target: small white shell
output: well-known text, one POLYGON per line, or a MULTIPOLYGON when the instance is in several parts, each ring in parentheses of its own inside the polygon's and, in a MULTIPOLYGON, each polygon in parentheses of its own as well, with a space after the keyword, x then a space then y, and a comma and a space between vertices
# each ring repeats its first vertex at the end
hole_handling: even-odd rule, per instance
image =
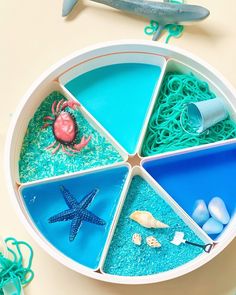
POLYGON ((138 223, 144 227, 149 228, 168 228, 169 226, 165 224, 154 218, 152 214, 150 212, 146 211, 134 211, 130 216, 130 218, 138 223))
POLYGON ((140 246, 142 241, 142 238, 140 234, 136 233, 134 233, 132 237, 132 242, 137 245, 140 246))
POLYGON ((161 244, 157 241, 155 237, 151 236, 150 236, 146 238, 146 241, 148 245, 149 246, 153 248, 157 248, 161 247, 161 244))

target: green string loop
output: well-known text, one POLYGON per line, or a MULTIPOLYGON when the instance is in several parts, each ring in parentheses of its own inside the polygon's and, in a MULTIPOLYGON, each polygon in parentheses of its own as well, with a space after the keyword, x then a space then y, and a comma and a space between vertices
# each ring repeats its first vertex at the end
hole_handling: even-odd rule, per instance
POLYGON ((184 26, 175 24, 169 24, 171 25, 166 25, 166 27, 165 27, 167 30, 169 34, 168 35, 165 42, 168 43, 170 38, 173 37, 177 38, 181 36, 183 32, 184 28, 184 26))
MULTIPOLYGON (((184 28, 184 26, 177 24, 166 24, 164 28, 168 33, 168 35, 165 41, 165 43, 168 43, 171 37, 173 37, 177 38, 181 36, 183 32, 184 28)), ((144 33, 149 36, 154 34, 158 29, 159 28, 159 24, 157 21, 151 20, 149 25, 144 28, 144 33)), ((183 3, 185 1, 181 0, 169 0, 169 2, 177 4, 183 3)))
MULTIPOLYGON (((168 43, 171 37, 173 37, 177 38, 181 36, 183 32, 184 28, 184 26, 175 24, 167 24, 164 29, 168 32, 168 35, 165 42, 168 43)), ((146 35, 152 35, 156 32, 159 27, 159 24, 156 22, 151 20, 150 25, 149 25, 144 28, 144 31, 146 35)))
POLYGON ((159 24, 155 21, 151 20, 150 23, 150 25, 145 27, 144 30, 145 34, 148 35, 153 35, 156 30, 157 32, 157 30, 159 26, 159 24))

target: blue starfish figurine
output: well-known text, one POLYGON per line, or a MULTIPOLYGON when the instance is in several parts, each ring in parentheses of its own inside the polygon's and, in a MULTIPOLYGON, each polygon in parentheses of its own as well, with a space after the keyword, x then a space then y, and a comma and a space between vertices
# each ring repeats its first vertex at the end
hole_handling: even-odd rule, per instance
POLYGON ((97 194, 99 190, 95 189, 84 197, 79 203, 72 194, 63 186, 62 187, 61 185, 60 190, 62 192, 64 199, 66 203, 69 208, 49 218, 49 223, 53 223, 58 222, 72 220, 70 231, 69 240, 72 241, 74 240, 76 236, 83 221, 84 221, 99 225, 105 225, 106 223, 105 221, 97 216, 91 212, 87 210, 87 208, 97 194))

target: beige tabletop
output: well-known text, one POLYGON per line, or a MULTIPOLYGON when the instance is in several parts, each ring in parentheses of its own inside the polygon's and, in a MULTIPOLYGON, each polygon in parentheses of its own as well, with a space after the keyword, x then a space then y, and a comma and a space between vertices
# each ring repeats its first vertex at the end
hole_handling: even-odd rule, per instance
MULTIPOLYGON (((25 294, 40 295, 54 294, 58 295, 67 294, 105 295, 110 294, 119 295, 142 294, 187 295, 236 295, 236 239, 219 255, 209 263, 189 274, 173 280, 157 284, 142 286, 132 286, 114 285, 89 279, 64 267, 54 260, 37 245, 20 222, 12 205, 6 186, 3 164, 3 153, 6 134, 9 123, 19 101, 33 81, 50 66, 73 51, 98 42, 122 39, 149 39, 143 31, 147 21, 141 18, 131 16, 92 2, 82 0, 68 19, 62 19, 61 14, 62 0, 0 0, 0 54, 1 108, 0 125, 1 173, 0 194, 1 198, 0 209, 0 236, 11 236, 28 241, 34 247, 35 255, 33 266, 36 275, 34 280, 25 290, 25 294)), ((235 0, 220 1, 212 0, 191 1, 206 6, 212 11, 209 19, 201 23, 186 27, 184 35, 178 39, 171 39, 170 44, 186 49, 204 59, 224 74, 227 79, 236 87, 236 77, 235 73, 236 59, 236 33, 235 0)))

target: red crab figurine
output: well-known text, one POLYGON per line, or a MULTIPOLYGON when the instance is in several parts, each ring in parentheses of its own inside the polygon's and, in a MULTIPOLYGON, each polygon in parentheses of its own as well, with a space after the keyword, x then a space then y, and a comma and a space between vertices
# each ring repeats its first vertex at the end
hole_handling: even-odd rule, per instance
POLYGON ((80 104, 71 100, 67 101, 63 99, 58 102, 54 101, 52 105, 52 112, 53 116, 48 116, 44 117, 45 122, 47 120, 52 121, 44 124, 43 129, 52 126, 52 129, 55 139, 56 140, 45 149, 53 149, 52 154, 55 154, 61 146, 63 152, 72 157, 73 153, 77 153, 81 151, 89 142, 91 138, 90 135, 87 139, 83 136, 79 144, 76 143, 76 138, 78 131, 78 126, 74 117, 71 113, 65 110, 66 106, 76 111, 76 108, 80 106, 80 104))

